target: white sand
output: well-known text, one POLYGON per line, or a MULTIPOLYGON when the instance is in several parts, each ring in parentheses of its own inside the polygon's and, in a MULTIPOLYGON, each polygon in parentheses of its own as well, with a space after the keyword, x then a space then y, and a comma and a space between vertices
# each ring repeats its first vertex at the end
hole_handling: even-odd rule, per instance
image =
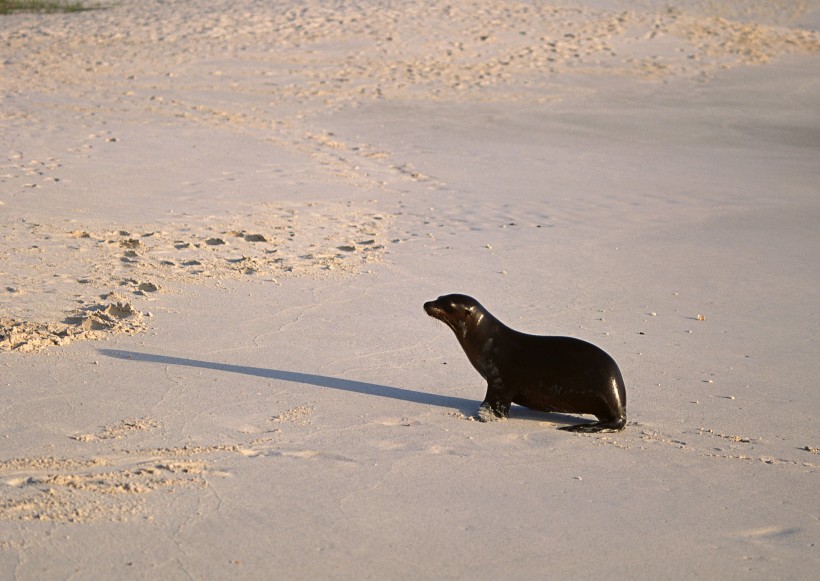
POLYGON ((71 14, 0 16, 0 579, 313 579, 770 578, 811 579, 820 565, 818 290, 820 283, 820 2, 664 2, 384 2, 122 1, 103 10, 71 14), (619 362, 627 383, 629 426, 619 435, 573 435, 555 429, 578 418, 514 408, 511 419, 487 425, 470 420, 485 391, 447 327, 424 316, 421 303, 453 290, 473 294, 507 324, 531 333, 580 336, 605 348, 619 362))

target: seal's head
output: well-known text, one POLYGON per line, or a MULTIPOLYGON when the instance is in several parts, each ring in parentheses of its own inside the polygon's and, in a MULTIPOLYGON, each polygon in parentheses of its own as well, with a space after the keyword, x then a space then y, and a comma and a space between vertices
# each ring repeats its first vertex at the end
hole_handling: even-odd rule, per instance
POLYGON ((434 301, 426 302, 423 307, 428 315, 444 322, 459 336, 463 336, 467 330, 480 324, 486 312, 478 301, 466 295, 458 294, 452 294, 439 297, 434 301))

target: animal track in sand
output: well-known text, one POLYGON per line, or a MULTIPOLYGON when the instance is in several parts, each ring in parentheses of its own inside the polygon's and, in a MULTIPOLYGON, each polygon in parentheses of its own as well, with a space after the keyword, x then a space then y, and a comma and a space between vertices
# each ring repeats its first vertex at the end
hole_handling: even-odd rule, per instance
POLYGON ((417 420, 412 420, 408 418, 404 417, 384 417, 375 419, 370 423, 386 426, 392 427, 396 427, 400 426, 407 427, 415 426, 421 423, 417 420))
POLYGON ((189 216, 187 222, 122 227, 82 224, 75 221, 47 224, 13 221, 4 224, 0 245, 4 286, 0 288, 0 350, 36 351, 50 345, 64 345, 73 340, 98 339, 112 333, 134 333, 144 329, 147 323, 137 302, 154 302, 165 292, 192 284, 217 285, 226 280, 272 280, 293 276, 353 275, 384 258, 390 217, 365 207, 334 203, 310 203, 290 206, 263 206, 253 213, 221 217, 189 216))
POLYGON ((270 421, 279 422, 287 422, 299 425, 306 425, 310 423, 314 408, 308 405, 302 405, 289 408, 272 417, 270 421))
POLYGON ((117 439, 122 438, 132 432, 137 431, 146 431, 159 427, 159 423, 155 420, 149 417, 135 419, 127 418, 117 423, 110 426, 106 426, 102 431, 96 433, 82 434, 70 437, 73 439, 84 442, 96 440, 117 439))
POLYGON ((218 453, 237 451, 232 446, 210 446, 120 451, 115 455, 85 459, 56 458, 50 457, 18 458, 0 462, 0 484, 3 488, 3 498, 0 502, 0 520, 34 520, 78 523, 101 519, 126 520, 131 516, 150 517, 150 509, 146 504, 146 498, 155 491, 164 490, 175 493, 187 488, 202 488, 207 486, 206 474, 225 475, 219 470, 214 471, 202 457, 218 453))
POLYGON ((667 446, 672 447, 686 453, 690 453, 705 457, 746 462, 757 462, 769 465, 780 465, 807 468, 815 468, 815 464, 803 460, 778 457, 765 453, 765 443, 759 438, 746 437, 722 434, 714 430, 701 427, 690 433, 675 435, 667 434, 638 422, 629 422, 627 429, 616 436, 603 435, 590 438, 595 444, 611 446, 624 449, 644 449, 644 444, 667 446), (728 442, 727 447, 716 447, 708 442, 710 438, 716 438, 728 442))

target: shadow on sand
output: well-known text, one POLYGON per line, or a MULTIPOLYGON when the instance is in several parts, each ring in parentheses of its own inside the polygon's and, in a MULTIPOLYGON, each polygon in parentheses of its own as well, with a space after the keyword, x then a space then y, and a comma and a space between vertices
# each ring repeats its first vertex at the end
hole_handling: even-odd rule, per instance
MULTIPOLYGON (((314 374, 236 365, 130 351, 106 349, 98 349, 99 353, 105 356, 125 360, 166 365, 186 366, 232 373, 236 373, 335 389, 367 395, 390 398, 420 404, 456 409, 466 415, 472 415, 478 408, 481 401, 422 392, 406 389, 314 374)), ((569 424, 578 423, 576 418, 555 413, 549 414, 526 409, 519 406, 514 406, 510 413, 513 418, 569 424)))
POLYGON ((474 413, 480 402, 463 398, 427 393, 400 388, 314 374, 236 365, 121 350, 99 349, 100 353, 105 356, 119 359, 158 364, 194 367, 232 373, 242 374, 297 383, 306 384, 369 395, 396 399, 416 403, 456 409, 466 414, 474 413))

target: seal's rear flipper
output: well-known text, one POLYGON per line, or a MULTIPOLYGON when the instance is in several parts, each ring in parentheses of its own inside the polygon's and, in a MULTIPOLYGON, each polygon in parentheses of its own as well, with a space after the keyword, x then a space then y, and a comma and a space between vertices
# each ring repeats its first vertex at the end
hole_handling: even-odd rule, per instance
POLYGON ((626 423, 626 418, 616 418, 616 419, 603 422, 602 421, 585 424, 580 424, 560 427, 558 429, 571 432, 596 433, 619 432, 623 430, 626 423))

